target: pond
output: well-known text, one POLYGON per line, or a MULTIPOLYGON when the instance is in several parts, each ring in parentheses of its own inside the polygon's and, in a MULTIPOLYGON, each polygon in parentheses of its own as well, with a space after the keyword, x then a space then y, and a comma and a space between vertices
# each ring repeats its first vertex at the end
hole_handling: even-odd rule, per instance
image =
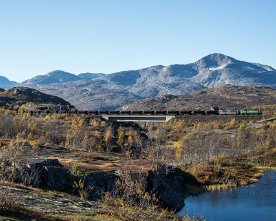
POLYGON ((189 197, 185 199, 185 207, 177 214, 181 216, 187 215, 191 217, 195 215, 199 217, 202 216, 208 221, 240 221, 238 220, 247 221, 276 221, 276 170, 269 170, 264 172, 264 174, 257 183, 252 184, 244 187, 240 187, 234 190, 207 192, 194 197, 189 197))

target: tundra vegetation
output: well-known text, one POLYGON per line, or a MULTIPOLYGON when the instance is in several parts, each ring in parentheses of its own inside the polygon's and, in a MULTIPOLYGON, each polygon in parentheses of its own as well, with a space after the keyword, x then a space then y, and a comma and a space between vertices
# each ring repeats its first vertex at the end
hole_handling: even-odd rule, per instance
POLYGON ((167 123, 111 123, 96 117, 90 117, 73 114, 55 114, 32 116, 25 114, 18 115, 8 110, 0 109, 0 217, 7 217, 11 220, 18 220, 23 217, 28 220, 204 220, 199 217, 177 217, 174 212, 181 208, 184 197, 193 194, 197 194, 203 191, 231 188, 256 182, 261 175, 264 168, 275 167, 276 128, 274 106, 268 106, 263 109, 268 111, 262 120, 230 118, 221 120, 192 122, 184 120, 174 120, 167 123))

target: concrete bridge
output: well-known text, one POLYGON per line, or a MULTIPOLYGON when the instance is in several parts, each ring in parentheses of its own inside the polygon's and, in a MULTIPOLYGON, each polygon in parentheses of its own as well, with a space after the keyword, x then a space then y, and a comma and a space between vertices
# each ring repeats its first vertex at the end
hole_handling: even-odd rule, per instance
POLYGON ((101 114, 101 117, 111 122, 167 122, 172 119, 175 118, 175 115, 117 115, 105 114, 101 114))

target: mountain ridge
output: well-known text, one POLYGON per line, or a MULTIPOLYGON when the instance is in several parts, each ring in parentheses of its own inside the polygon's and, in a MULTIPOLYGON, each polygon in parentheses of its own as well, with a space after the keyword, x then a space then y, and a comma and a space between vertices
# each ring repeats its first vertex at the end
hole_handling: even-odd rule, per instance
POLYGON ((159 96, 136 101, 132 103, 119 108, 119 110, 130 111, 130 110, 163 111, 167 110, 171 111, 176 110, 193 110, 200 109, 207 110, 213 107, 218 107, 224 109, 233 109, 254 108, 259 107, 263 105, 271 105, 276 104, 276 88, 263 87, 247 86, 240 86, 226 85, 221 87, 215 88, 206 88, 199 92, 194 92, 189 94, 176 96, 172 95, 159 96))
POLYGON ((252 63, 238 60, 232 57, 217 53, 213 53, 198 60, 193 63, 185 64, 175 64, 167 66, 159 65, 149 67, 135 70, 122 71, 110 74, 87 73, 76 75, 68 72, 58 71, 51 72, 45 75, 37 76, 22 83, 21 85, 38 89, 43 92, 64 98, 81 110, 87 109, 92 110, 108 110, 118 108, 136 100, 169 94, 176 95, 181 95, 201 90, 205 88, 214 88, 223 86, 228 84, 232 85, 247 86, 251 85, 258 86, 276 87, 276 70, 270 66, 256 63, 252 63))
POLYGON ((3 76, 0 76, 0 88, 6 88, 4 89, 9 88, 16 86, 18 83, 14 81, 11 81, 7 78, 3 76))

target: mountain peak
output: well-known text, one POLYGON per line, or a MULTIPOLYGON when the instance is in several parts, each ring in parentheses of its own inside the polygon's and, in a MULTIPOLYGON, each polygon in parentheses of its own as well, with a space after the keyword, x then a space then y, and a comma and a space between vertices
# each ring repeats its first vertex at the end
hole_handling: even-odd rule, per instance
POLYGON ((77 81, 81 79, 81 78, 71 73, 60 70, 55 70, 50 72, 45 75, 39 75, 29 80, 23 82, 23 85, 33 85, 31 84, 37 85, 35 84, 45 85, 57 83, 62 83, 72 81, 77 81))
POLYGON ((222 59, 227 58, 235 60, 235 59, 227 55, 220 53, 212 53, 203 57, 204 58, 218 59, 222 59))
POLYGON ((197 61, 196 64, 201 68, 207 68, 214 67, 225 66, 229 64, 233 63, 237 60, 229 56, 222 54, 218 53, 214 53, 206 56, 197 61))
POLYGON ((71 76, 76 76, 74 74, 67 72, 66 72, 62 70, 56 70, 52 71, 46 74, 48 76, 66 76, 64 75, 71 76))
POLYGON ((8 88, 13 87, 17 85, 17 83, 13 81, 11 81, 7 78, 3 76, 0 76, 0 88, 8 88))
POLYGON ((0 79, 3 81, 9 81, 8 78, 4 77, 5 76, 0 76, 0 79))
POLYGON ((238 60, 226 55, 218 53, 214 53, 204 57, 194 63, 163 66, 154 66, 137 70, 124 71, 103 75, 88 73, 77 75, 63 74, 66 72, 60 71, 56 71, 52 72, 48 75, 38 76, 22 84, 37 88, 43 92, 61 97, 69 101, 79 109, 84 110, 109 110, 118 108, 135 100, 168 94, 177 95, 182 95, 191 92, 200 90, 205 87, 216 88, 228 84, 241 86, 248 85, 276 87, 276 71, 272 68, 266 65, 259 64, 238 60))

